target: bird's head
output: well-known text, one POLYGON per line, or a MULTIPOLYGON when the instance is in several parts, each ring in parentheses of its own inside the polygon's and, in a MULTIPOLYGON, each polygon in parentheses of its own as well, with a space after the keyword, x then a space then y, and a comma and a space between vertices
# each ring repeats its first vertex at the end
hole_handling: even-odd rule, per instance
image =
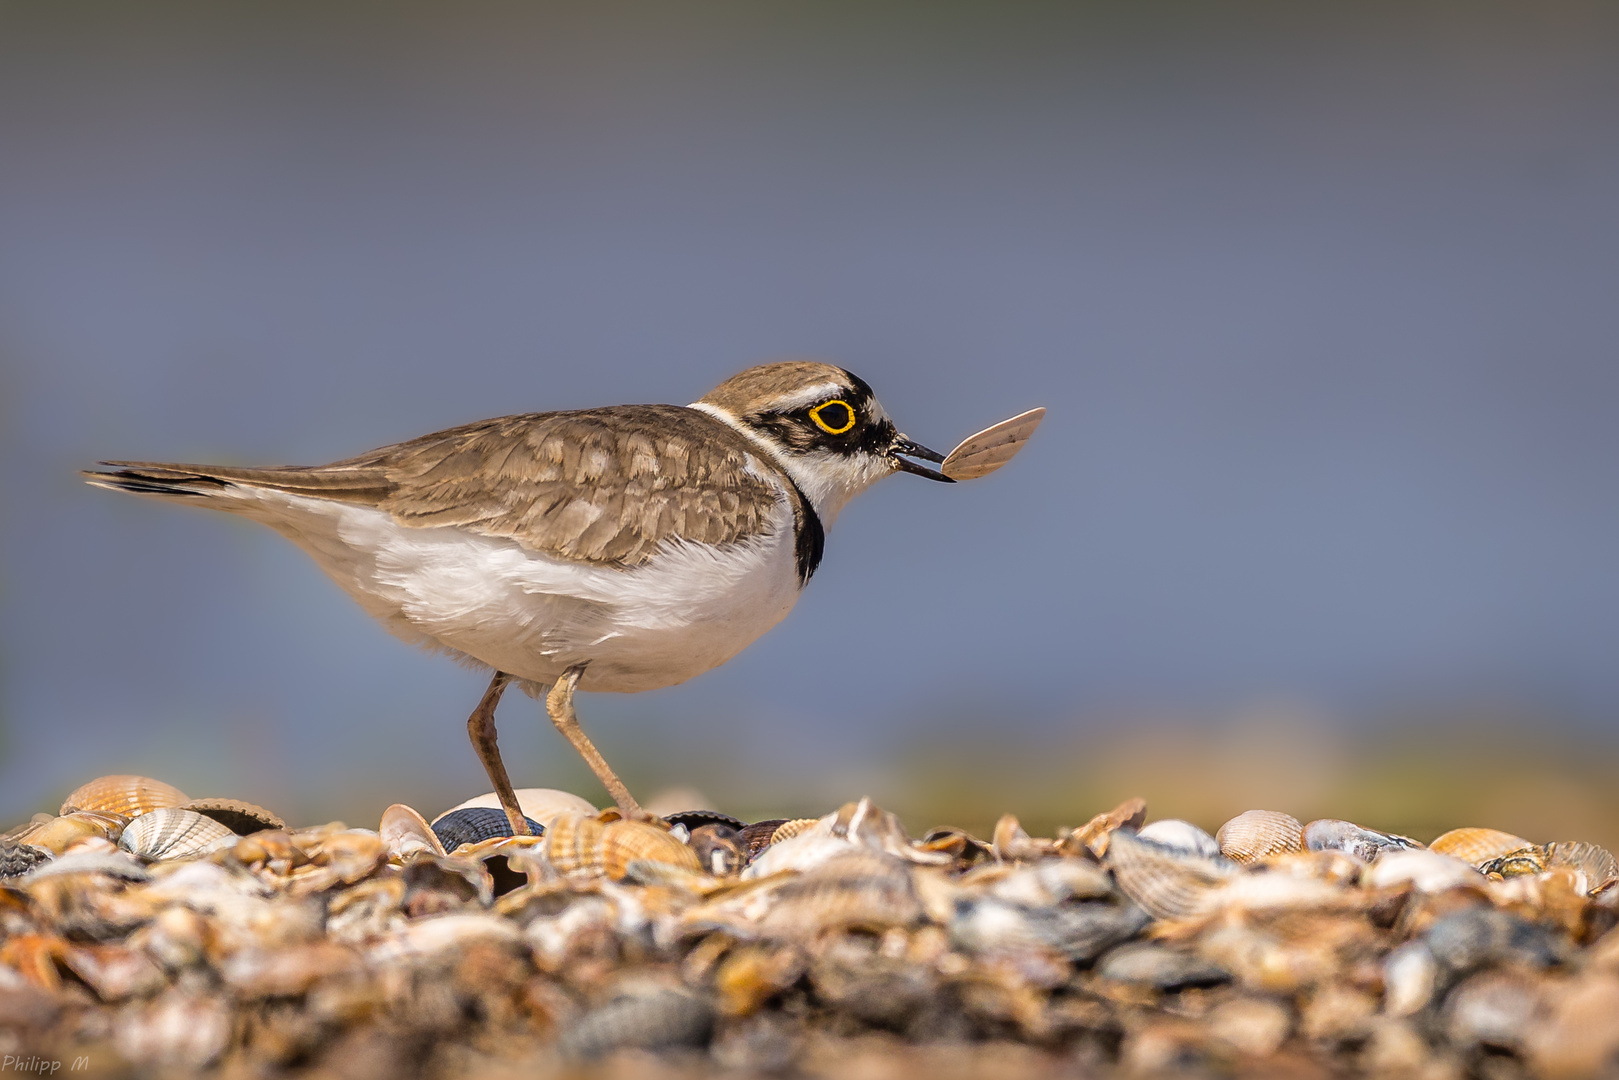
POLYGON ((909 458, 941 463, 943 456, 916 443, 899 432, 865 381, 840 367, 818 362, 795 361, 760 365, 737 374, 692 405, 739 429, 769 449, 810 501, 824 524, 830 525, 847 501, 880 478, 901 470, 947 483, 950 478, 909 458))

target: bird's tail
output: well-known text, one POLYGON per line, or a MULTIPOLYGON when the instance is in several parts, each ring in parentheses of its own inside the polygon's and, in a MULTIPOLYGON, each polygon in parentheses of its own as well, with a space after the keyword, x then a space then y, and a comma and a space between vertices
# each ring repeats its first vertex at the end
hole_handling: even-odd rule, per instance
POLYGON ((110 472, 87 470, 80 473, 93 486, 139 494, 204 501, 223 495, 248 494, 238 489, 263 489, 348 502, 370 503, 385 495, 392 485, 377 470, 286 467, 268 468, 245 468, 188 464, 121 461, 103 461, 98 464, 117 470, 110 472))

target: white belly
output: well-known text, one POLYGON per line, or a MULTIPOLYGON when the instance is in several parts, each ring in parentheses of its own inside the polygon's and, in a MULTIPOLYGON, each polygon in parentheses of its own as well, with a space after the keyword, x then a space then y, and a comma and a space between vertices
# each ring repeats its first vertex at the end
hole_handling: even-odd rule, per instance
POLYGON ((580 688, 593 691, 633 692, 677 684, 723 663, 785 617, 799 595, 791 508, 782 505, 773 533, 723 550, 682 542, 671 544, 641 568, 622 570, 578 564, 527 551, 511 541, 477 536, 452 528, 413 528, 399 525, 384 511, 241 487, 229 492, 243 501, 229 508, 276 528, 310 554, 330 577, 400 638, 470 659, 544 687, 572 665, 588 662, 580 688))

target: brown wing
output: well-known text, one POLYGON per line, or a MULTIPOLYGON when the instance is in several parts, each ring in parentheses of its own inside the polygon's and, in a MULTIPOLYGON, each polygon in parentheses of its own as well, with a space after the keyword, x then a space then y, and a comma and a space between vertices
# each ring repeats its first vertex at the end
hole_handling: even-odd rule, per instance
MULTIPOLYGON (((107 461, 123 470, 114 474, 87 474, 94 482, 140 492, 204 495, 226 483, 241 483, 377 507, 412 527, 455 526, 485 535, 509 538, 529 549, 584 562, 629 567, 645 562, 670 537, 723 546, 768 531, 781 491, 761 474, 772 468, 742 435, 699 411, 676 406, 638 405, 496 418, 443 431, 325 466, 256 469, 107 461)), ((786 485, 795 513, 805 513, 795 489, 786 485)))

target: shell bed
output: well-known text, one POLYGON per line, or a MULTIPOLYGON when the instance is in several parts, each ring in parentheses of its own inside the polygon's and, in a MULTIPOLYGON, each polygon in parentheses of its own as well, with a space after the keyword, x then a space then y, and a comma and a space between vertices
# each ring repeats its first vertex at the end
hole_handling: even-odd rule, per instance
POLYGON ((638 821, 584 810, 576 796, 532 790, 521 793, 533 836, 506 836, 499 814, 456 808, 430 823, 410 806, 390 806, 376 831, 333 824, 295 829, 264 808, 228 799, 194 800, 159 780, 104 776, 0 840, 0 1054, 75 1076, 369 1077, 778 1076, 832 1077, 1395 1076, 1418 1078, 1619 1076, 1619 869, 1610 853, 1588 842, 1542 842, 1487 828, 1459 828, 1425 843, 1342 820, 1301 821, 1277 810, 1249 810, 1210 833, 1187 821, 1150 821, 1136 799, 1050 837, 1033 837, 1008 815, 986 840, 946 827, 912 838, 895 816, 861 800, 820 818, 750 822, 703 810, 638 821))

